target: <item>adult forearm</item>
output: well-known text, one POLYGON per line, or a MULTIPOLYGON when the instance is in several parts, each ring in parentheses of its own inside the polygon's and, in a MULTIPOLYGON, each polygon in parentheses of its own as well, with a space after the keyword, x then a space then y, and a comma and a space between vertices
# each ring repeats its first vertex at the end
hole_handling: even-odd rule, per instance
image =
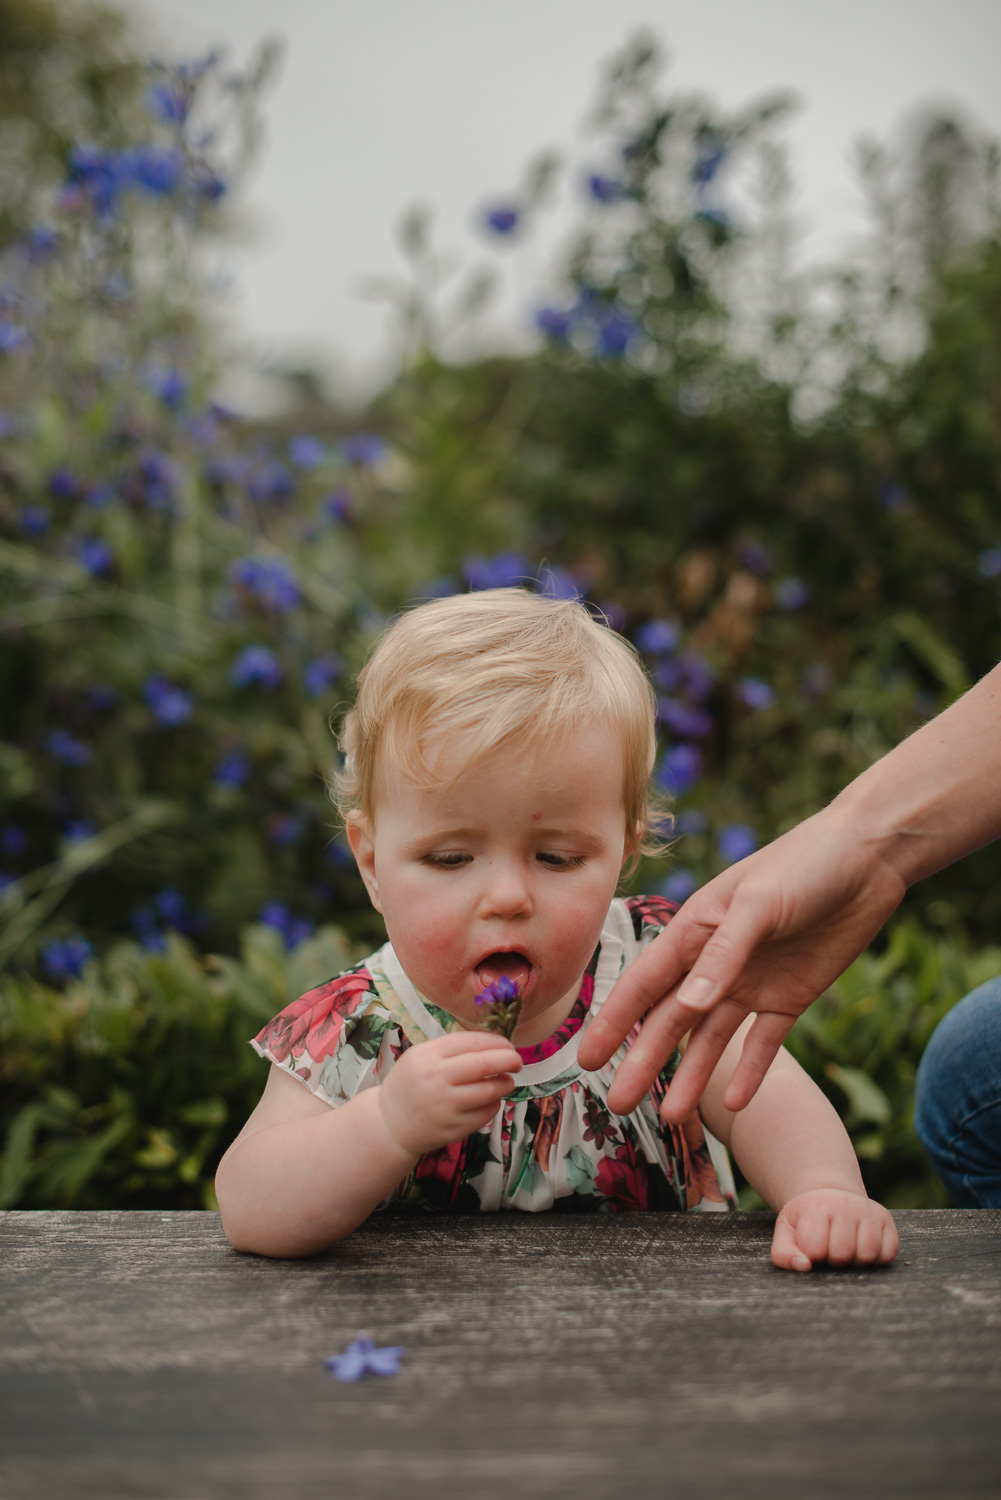
POLYGON ((869 844, 873 854, 894 869, 909 886, 1001 836, 1001 665, 943 713, 920 729, 850 784, 821 816, 830 824, 869 844))
POLYGON ((418 1159, 400 1148, 387 1130, 379 1107, 378 1090, 373 1087, 337 1109, 302 1120, 268 1125, 236 1141, 221 1163, 216 1184, 225 1233, 236 1249, 277 1257, 299 1257, 314 1254, 339 1241, 357 1227, 410 1172, 418 1159))

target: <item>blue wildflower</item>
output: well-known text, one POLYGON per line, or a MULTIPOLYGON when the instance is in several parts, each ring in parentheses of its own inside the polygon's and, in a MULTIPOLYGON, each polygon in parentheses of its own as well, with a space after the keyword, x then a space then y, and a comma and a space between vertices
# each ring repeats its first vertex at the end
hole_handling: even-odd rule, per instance
POLYGON ((246 558, 233 563, 229 575, 236 584, 246 590, 260 603, 278 613, 287 613, 298 606, 301 598, 300 589, 290 566, 279 557, 265 560, 246 558))
POLYGON ((626 195, 626 187, 621 181, 596 173, 588 174, 587 183, 588 193, 594 201, 604 205, 612 204, 621 201, 626 195))
POLYGON ((683 668, 678 658, 665 657, 660 659, 653 669, 652 674, 653 680, 657 687, 670 694, 676 693, 685 683, 685 676, 683 668))
POLYGON ((94 576, 101 576, 111 571, 116 559, 111 548, 101 539, 85 539, 78 546, 75 554, 78 561, 87 572, 94 576))
POLYGON ((720 828, 717 838, 717 847, 720 856, 727 865, 738 862, 756 851, 758 843, 755 833, 747 824, 731 824, 720 828))
POLYGON ((250 496, 256 503, 279 502, 289 499, 295 492, 295 481, 287 468, 273 460, 258 458, 249 477, 247 486, 250 496))
POLYGON ((327 457, 326 447, 320 439, 307 434, 293 436, 289 443, 289 458, 297 467, 308 470, 315 469, 324 463, 327 457))
POLYGON ((147 952, 165 952, 167 945, 166 936, 157 923, 156 917, 151 907, 140 907, 131 913, 131 922, 141 947, 147 952))
POLYGON ((477 554, 464 559, 462 570, 464 577, 472 590, 476 591, 499 588, 521 586, 532 576, 534 569, 523 555, 512 552, 503 552, 486 559, 477 554))
POLYGON ((668 794, 678 797, 682 796, 696 784, 702 775, 702 757, 698 748, 686 743, 682 743, 671 747, 662 756, 656 771, 656 778, 659 784, 668 794))
POLYGON ((678 868, 670 873, 661 884, 659 888, 659 893, 680 906, 698 887, 698 882, 692 872, 685 868, 678 868))
POLYGON ((375 468, 385 457, 389 448, 388 442, 380 435, 368 432, 360 432, 348 436, 342 440, 339 446, 340 455, 346 463, 363 468, 375 468))
POLYGON ((658 720, 675 735, 685 738, 701 738, 710 733, 713 727, 713 719, 708 713, 701 709, 690 706, 680 700, 667 697, 658 698, 657 713, 658 720))
POLYGON ((251 766, 248 758, 236 749, 225 753, 217 764, 214 775, 214 782, 220 786, 238 788, 244 785, 251 773, 251 766))
POLYGON ((68 501, 76 498, 80 490, 80 483, 77 477, 70 469, 60 468, 51 472, 48 479, 48 491, 56 499, 68 501))
POLYGON ((353 498, 350 492, 345 489, 338 489, 328 494, 323 502, 323 509, 326 516, 332 521, 343 524, 350 524, 354 519, 354 513, 353 498))
POLYGON ((771 554, 768 548, 756 540, 751 540, 743 544, 739 550, 738 555, 739 559, 745 568, 758 576, 765 577, 771 573, 773 564, 771 554))
POLYGON ((601 356, 613 359, 621 358, 627 351, 629 345, 638 333, 638 327, 635 320, 624 310, 612 307, 600 318, 595 345, 596 352, 601 356))
POLYGON ((641 652, 652 655, 669 655, 674 652, 680 640, 680 627, 674 622, 663 619, 654 619, 643 624, 634 632, 634 643, 641 652))
POLYGON ((170 510, 178 480, 176 467, 169 457, 159 450, 149 450, 140 457, 138 468, 141 490, 147 505, 154 510, 170 510))
POLYGON ((47 532, 51 524, 51 515, 45 507, 38 505, 30 505, 22 508, 19 513, 18 523, 22 531, 28 536, 41 536, 47 532))
POLYGON ((566 343, 571 335, 575 320, 573 311, 562 310, 552 307, 543 307, 536 312, 534 321, 537 330, 554 343, 566 343))
POLYGON ((376 1348, 371 1338, 365 1334, 361 1334, 350 1343, 345 1353, 325 1360, 324 1365, 335 1378, 343 1382, 355 1382, 368 1372, 382 1377, 398 1374, 400 1359, 404 1351, 401 1346, 376 1348))
POLYGON ((715 131, 709 127, 702 127, 696 136, 696 156, 691 171, 692 180, 698 189, 704 189, 714 179, 726 158, 729 144, 715 131))
POLYGON ((540 572, 538 579, 538 592, 546 597, 564 600, 580 600, 583 596, 583 592, 567 569, 555 566, 545 566, 540 572))
POLYGON ((766 710, 775 704, 775 694, 771 686, 762 680, 754 678, 744 678, 737 685, 737 695, 746 706, 756 711, 766 710))
POLYGON ((84 502, 88 509, 98 512, 106 508, 118 498, 117 492, 111 484, 97 483, 87 487, 84 496, 84 502))
POLYGON ((283 680, 284 668, 281 662, 269 648, 257 645, 245 647, 231 667, 230 679, 234 686, 241 687, 256 683, 267 690, 273 689, 283 680))
POLYGON ((147 381, 149 388, 168 410, 176 411, 182 407, 187 396, 189 385, 187 378, 181 371, 175 368, 151 372, 147 381))
POLYGON ((598 603, 598 622, 603 623, 610 629, 618 633, 623 633, 627 622, 627 613, 624 607, 616 601, 605 600, 598 603))
POLYGON ((7 319, 0 319, 0 353, 15 353, 28 343, 28 332, 23 326, 7 319))
POLYGON ((275 814, 268 819, 268 830, 272 843, 277 847, 286 847, 296 842, 301 835, 306 821, 301 815, 283 814, 275 814))
POLYGON ((486 228, 496 235, 505 237, 513 234, 518 227, 522 213, 517 207, 510 205, 496 207, 485 212, 483 221, 486 228))
POLYGON ((79 767, 89 764, 92 758, 92 748, 63 729, 53 729, 47 735, 44 742, 46 750, 55 759, 68 766, 79 767))
POLYGON ((93 823, 85 819, 72 819, 64 824, 61 831, 62 840, 63 844, 70 847, 84 842, 93 837, 96 831, 93 823))
POLYGON ((25 252, 31 264, 39 264, 50 258, 55 253, 59 243, 59 236, 57 230, 50 225, 37 225, 30 231, 25 242, 25 252))
POLYGON ((1001 576, 1001 546, 982 550, 977 557, 977 569, 981 576, 987 579, 991 579, 1001 576))
POLYGON ((291 949, 297 946, 311 935, 314 929, 313 924, 304 919, 294 917, 285 903, 279 902, 270 902, 262 909, 258 916, 258 921, 263 925, 269 926, 281 934, 287 947, 291 949))
POLYGON ((506 974, 502 974, 495 980, 486 985, 473 999, 478 1009, 482 1030, 503 1036, 510 1041, 520 1018, 522 1007, 521 987, 518 982, 506 974))
POLYGON ((802 608, 809 600, 809 591, 806 585, 800 578, 790 577, 780 581, 776 588, 776 601, 783 610, 796 611, 802 608))
POLYGON ((697 701, 703 701, 711 691, 713 680, 713 673, 707 661, 695 652, 688 652, 679 657, 679 664, 681 668, 688 696, 697 701))
POLYGON ((184 125, 191 106, 192 98, 191 92, 172 81, 158 81, 151 85, 146 96, 146 108, 152 117, 164 123, 175 125, 184 125))
POLYGON ((308 695, 312 697, 321 696, 341 674, 344 669, 344 661, 334 653, 314 659, 303 668, 302 678, 303 686, 308 695))
POLYGON ((20 825, 12 823, 0 829, 0 849, 5 855, 15 858, 24 853, 27 847, 27 837, 23 829, 20 825))
POLYGON ((697 836, 703 834, 708 826, 708 822, 704 813, 697 809, 689 809, 678 816, 676 826, 678 833, 684 836, 697 836))
POLYGON ((153 676, 148 678, 144 686, 144 697, 157 722, 167 727, 176 727, 190 720, 193 709, 193 696, 170 682, 162 676, 153 676))
POLYGON ((152 196, 163 197, 174 195, 182 185, 184 178, 184 158, 181 152, 173 147, 165 149, 150 145, 141 145, 132 148, 122 156, 122 164, 126 179, 152 196))
POLYGON ((56 939, 50 940, 41 950, 41 959, 43 968, 49 977, 57 982, 62 982, 70 978, 78 978, 85 964, 93 955, 91 944, 82 935, 75 935, 64 940, 56 939))

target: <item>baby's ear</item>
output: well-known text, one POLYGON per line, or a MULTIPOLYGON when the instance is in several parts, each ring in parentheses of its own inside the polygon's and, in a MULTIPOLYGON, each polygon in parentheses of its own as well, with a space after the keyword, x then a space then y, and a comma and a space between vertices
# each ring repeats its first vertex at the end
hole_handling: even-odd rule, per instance
POLYGON ((348 842, 372 903, 377 911, 382 912, 378 882, 375 869, 374 829, 370 821, 358 809, 348 813, 346 821, 346 833, 348 842))

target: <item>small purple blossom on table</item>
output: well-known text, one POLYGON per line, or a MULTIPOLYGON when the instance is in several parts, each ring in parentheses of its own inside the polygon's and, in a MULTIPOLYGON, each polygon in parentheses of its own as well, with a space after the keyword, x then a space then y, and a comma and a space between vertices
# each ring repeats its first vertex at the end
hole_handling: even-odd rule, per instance
POLYGON ((404 1350, 399 1346, 377 1348, 370 1337, 363 1333, 353 1340, 343 1354, 331 1357, 324 1361, 325 1366, 335 1378, 343 1382, 355 1382, 368 1373, 384 1376, 399 1374, 399 1363, 404 1350))
POLYGON ((520 1018, 522 1002, 519 984, 507 975, 503 975, 486 986, 475 998, 483 1030, 500 1035, 510 1041, 520 1018))

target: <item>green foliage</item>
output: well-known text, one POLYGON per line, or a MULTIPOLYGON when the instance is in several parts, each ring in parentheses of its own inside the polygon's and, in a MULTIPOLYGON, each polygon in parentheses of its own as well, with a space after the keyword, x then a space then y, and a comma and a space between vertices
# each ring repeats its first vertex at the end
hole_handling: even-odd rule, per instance
POLYGON ((240 958, 199 957, 188 942, 174 934, 164 954, 148 954, 132 943, 119 944, 62 992, 25 977, 0 980, 0 1136, 5 1142, 0 1165, 0 1208, 214 1207, 212 1180, 221 1155, 257 1102, 268 1067, 248 1046, 248 1039, 292 999, 358 960, 341 931, 327 926, 289 955, 280 934, 265 926, 246 930, 240 958))

